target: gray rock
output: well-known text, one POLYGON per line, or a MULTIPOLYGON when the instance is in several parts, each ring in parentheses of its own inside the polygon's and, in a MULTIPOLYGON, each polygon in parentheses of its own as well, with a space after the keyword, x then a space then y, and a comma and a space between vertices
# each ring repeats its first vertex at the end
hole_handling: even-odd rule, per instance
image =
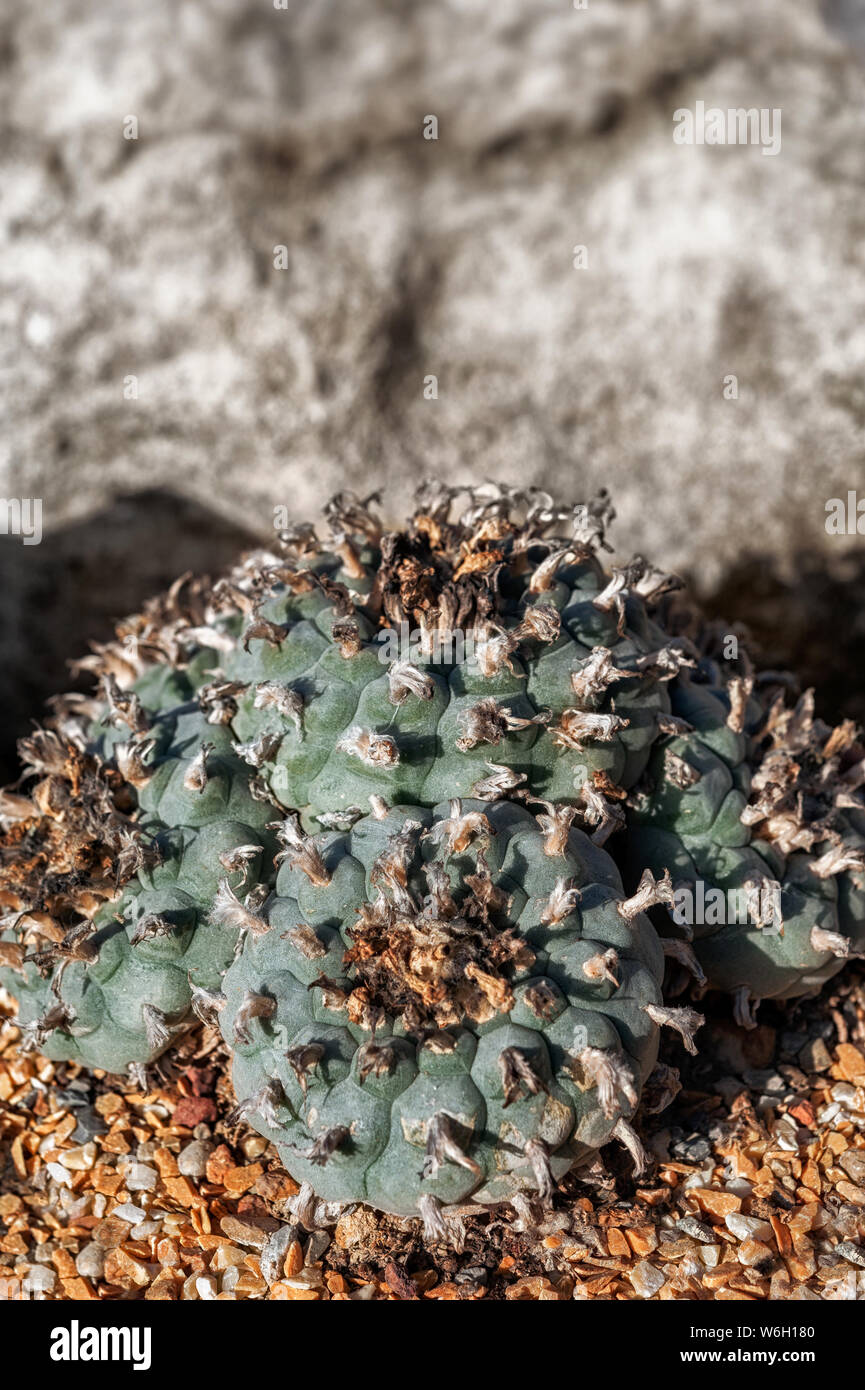
POLYGON ((86 1143, 95 1137, 107 1132, 107 1126, 104 1120, 88 1102, 75 1108, 76 1127, 71 1136, 73 1141, 78 1144, 86 1143))
POLYGON ((25 6, 8 14, 8 129, 3 144, 4 236, 16 270, 7 302, 7 494, 43 497, 48 528, 97 509, 117 491, 174 484, 261 532, 267 530, 273 500, 311 512, 334 487, 385 484, 389 513, 422 467, 446 479, 496 476, 579 491, 611 484, 621 511, 620 547, 706 573, 749 545, 758 522, 761 543, 788 554, 791 538, 826 549, 824 500, 853 486, 863 408, 859 338, 865 253, 852 194, 865 168, 863 71, 840 0, 827 26, 817 0, 766 0, 755 25, 750 0, 705 7, 674 0, 658 13, 644 5, 445 5, 405 11, 382 0, 346 0, 284 12, 254 0, 205 7, 181 24, 171 0, 153 0, 129 26, 120 10, 73 0, 58 14, 25 6), (672 112, 702 99, 735 108, 756 96, 783 114, 781 153, 674 145, 672 112), (588 246, 588 270, 573 269, 574 245, 588 246), (724 376, 738 376, 739 399, 724 400, 724 376), (438 117, 438 140, 423 139, 425 115, 438 117), (426 375, 438 376, 438 400, 423 398, 426 375), (123 397, 128 376, 137 376, 137 400, 123 397), (275 268, 274 247, 286 246, 286 269, 275 268))
POLYGON ((805 1072, 826 1072, 832 1065, 832 1058, 823 1039, 818 1037, 808 1042, 802 1049, 798 1055, 798 1059, 805 1072))

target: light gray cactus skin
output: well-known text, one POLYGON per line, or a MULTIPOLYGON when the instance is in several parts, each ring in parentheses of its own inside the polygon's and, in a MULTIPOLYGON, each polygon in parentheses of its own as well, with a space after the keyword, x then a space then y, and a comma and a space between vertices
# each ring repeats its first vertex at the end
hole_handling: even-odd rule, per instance
MULTIPOLYGON (((573 827, 562 854, 546 854, 538 822, 524 809, 510 804, 463 801, 459 814, 485 813, 494 832, 485 851, 492 880, 512 900, 499 925, 516 927, 536 958, 513 979, 513 1006, 478 1023, 465 1016, 458 1026, 407 1035, 400 1018, 382 1017, 374 1030, 351 1020, 351 1004, 314 983, 324 977, 348 994, 356 983, 354 966, 343 965, 360 906, 378 898, 376 861, 411 820, 428 830, 448 817, 454 808, 393 807, 382 820, 367 816, 347 832, 315 836, 330 882, 313 884, 301 868, 284 863, 264 914, 270 929, 247 940, 225 977, 220 1029, 233 1052, 233 1083, 244 1118, 276 1143, 287 1169, 329 1200, 364 1201, 399 1215, 415 1215, 425 1194, 446 1205, 468 1199, 491 1202, 539 1189, 531 1142, 539 1140, 553 1181, 610 1139, 618 1121, 628 1121, 658 1052, 658 1027, 645 1009, 661 999, 662 955, 656 935, 642 914, 628 920, 616 910, 623 897, 618 873, 609 856, 573 827), (627 1079, 604 1114, 595 1085, 578 1085, 579 1055, 590 1048, 606 1054, 627 1079), (506 1106, 501 1058, 507 1048, 527 1059, 539 1081, 535 1094, 522 1091, 506 1106), (431 1129, 443 1115, 458 1137, 466 1159, 444 1159, 433 1173, 424 1162, 431 1129), (544 907, 562 879, 579 889, 581 897, 561 921, 544 923, 544 907), (612 949, 618 983, 588 977, 582 966, 612 949), (316 1162, 314 1145, 329 1131, 344 1131, 346 1137, 324 1162, 316 1162), (378 1074, 363 1069, 370 1044, 387 1048, 391 1068, 378 1074), (545 993, 549 1018, 537 1013, 539 984, 545 993), (266 1014, 243 1018, 250 997, 266 1014), (290 1058, 302 1059, 308 1048, 309 1069, 298 1073, 290 1058), (296 937, 299 922, 315 934, 296 937)), ((469 901, 466 880, 478 869, 474 849, 449 856, 434 836, 419 837, 406 879, 419 923, 431 910, 422 863, 442 865, 457 903, 469 901)))

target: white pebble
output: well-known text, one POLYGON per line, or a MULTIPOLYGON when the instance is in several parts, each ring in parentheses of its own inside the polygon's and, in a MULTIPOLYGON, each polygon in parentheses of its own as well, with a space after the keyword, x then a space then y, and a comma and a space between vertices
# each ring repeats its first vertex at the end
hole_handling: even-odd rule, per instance
POLYGON ((656 1294, 666 1281, 662 1272, 646 1260, 641 1260, 632 1269, 629 1276, 635 1290, 641 1297, 648 1298, 656 1294))
POLYGON ((760 1241, 772 1240, 773 1231, 769 1222, 753 1217, 747 1216, 737 1212, 731 1212, 725 1218, 726 1227, 739 1240, 753 1239, 760 1241))
POLYGON ((122 1220, 131 1224, 136 1225, 146 1218, 146 1213, 142 1210, 131 1203, 123 1203, 113 1209, 112 1215, 118 1217, 122 1220))
POLYGON ((124 1176, 125 1184, 129 1191, 149 1191, 155 1188, 158 1182, 158 1174, 156 1170, 143 1164, 134 1163, 129 1166, 124 1176))

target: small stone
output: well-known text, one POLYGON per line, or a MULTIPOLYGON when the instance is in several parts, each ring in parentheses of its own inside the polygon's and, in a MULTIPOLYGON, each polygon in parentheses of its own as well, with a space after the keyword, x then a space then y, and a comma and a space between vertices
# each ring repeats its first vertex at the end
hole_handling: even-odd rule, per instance
POLYGON ((858 1150, 850 1149, 840 1155, 839 1164, 855 1184, 860 1185, 865 1184, 865 1150, 858 1150))
POLYGON ((715 1240, 714 1232, 709 1227, 692 1216, 686 1216, 677 1222, 677 1227, 685 1234, 699 1241, 710 1244, 715 1240))
POLYGON ((84 1144, 98 1136, 107 1133, 107 1125, 90 1104, 85 1104, 75 1110, 76 1127, 71 1136, 72 1140, 78 1144, 84 1144))
POLYGON ((247 1257, 247 1252, 238 1246, 230 1245, 221 1245, 216 1249, 210 1268, 217 1271, 225 1271, 235 1266, 243 1265, 247 1257))
POLYGON ((860 1085, 865 1081, 865 1058, 859 1050, 850 1043, 839 1043, 836 1048, 837 1062, 843 1076, 850 1081, 860 1085))
POLYGON ((173 1124, 193 1128, 203 1122, 213 1123, 217 1118, 218 1112, 214 1101, 206 1097, 185 1097, 179 1101, 173 1112, 172 1119, 173 1124))
POLYGON ((107 1250, 119 1245, 129 1237, 129 1224, 116 1216, 116 1213, 112 1213, 101 1222, 93 1231, 94 1241, 107 1250))
POLYGON ((750 1088, 764 1095, 779 1097, 785 1094, 790 1089, 786 1081, 776 1070, 749 1070, 743 1072, 743 1079, 750 1088))
POLYGON ((808 1039, 805 1033, 796 1031, 786 1030, 780 1034, 780 1048, 782 1053, 789 1057, 798 1057, 802 1050, 807 1045, 808 1039))
POLYGON ((805 1071, 822 1073, 829 1070, 832 1065, 832 1058, 822 1038, 815 1038, 807 1043, 798 1054, 799 1063, 805 1071))
POLYGON ((260 1271, 269 1285, 277 1282, 283 1276, 285 1259, 287 1252, 296 1238, 298 1229, 295 1225, 285 1224, 269 1236, 262 1250, 260 1258, 260 1271))
POLYGON ((336 1245, 341 1249, 346 1249, 356 1245, 369 1242, 374 1238, 378 1224, 374 1213, 367 1207, 357 1206, 340 1216, 334 1233, 336 1245))
POLYGON ((87 1279, 98 1280, 103 1277, 105 1258, 105 1249, 94 1241, 87 1244, 78 1252, 75 1261, 75 1267, 78 1274, 87 1279))
POLYGON ((213 1144, 207 1141, 199 1140, 193 1140, 180 1151, 177 1160, 177 1167, 180 1174, 188 1177, 201 1178, 206 1175, 208 1161, 213 1151, 213 1144))
POLYGON ((640 1260, 633 1268, 628 1275, 636 1293, 643 1298, 651 1298, 661 1289, 666 1282, 664 1274, 647 1260, 640 1260))
POLYGON ((161 1226, 161 1221, 155 1220, 146 1220, 132 1227, 130 1233, 130 1238, 136 1240, 147 1240, 151 1237, 159 1233, 161 1226))
POLYGON ((651 1226, 641 1226, 628 1229, 626 1233, 627 1239, 634 1253, 639 1256, 647 1256, 657 1249, 658 1243, 656 1230, 651 1226))
POLYGON ((112 1215, 117 1218, 132 1225, 136 1225, 146 1218, 146 1213, 141 1209, 130 1203, 125 1203, 117 1205, 113 1210, 112 1215))
POLYGON ((862 1108, 863 1096, 861 1089, 854 1086, 848 1082, 840 1082, 833 1085, 830 1092, 832 1099, 849 1109, 858 1111, 862 1108))
POLYGON ((235 1166, 233 1157, 227 1145, 221 1143, 210 1156, 207 1162, 206 1176, 209 1183, 222 1184, 226 1173, 235 1166))
POLYGON ((142 1287, 150 1282, 149 1274, 145 1265, 125 1252, 122 1248, 118 1247, 110 1251, 105 1260, 104 1275, 106 1282, 124 1288, 142 1287))
POLYGON ((631 1249, 625 1236, 618 1228, 612 1227, 606 1232, 609 1255, 614 1258, 624 1258, 629 1259, 631 1255, 631 1249))
POLYGON ((694 1188, 689 1190, 689 1196, 693 1196, 704 1210, 714 1217, 724 1219, 729 1213, 739 1211, 742 1204, 742 1198, 734 1193, 728 1192, 722 1192, 706 1188, 694 1188))
POLYGON ((259 1162, 247 1165, 239 1166, 229 1169, 223 1177, 223 1183, 227 1191, 235 1195, 241 1194, 249 1191, 263 1174, 263 1167, 259 1162))
POLYGON ((97 1155, 96 1143, 90 1142, 85 1144, 68 1149, 59 1155, 59 1161, 65 1168, 71 1171, 83 1171, 91 1169, 95 1163, 97 1155))
POLYGON ((233 1242, 243 1245, 248 1245, 260 1250, 265 1246, 268 1236, 274 1229, 278 1228, 280 1223, 274 1219, 258 1217, 244 1220, 233 1216, 227 1216, 222 1218, 220 1225, 221 1232, 233 1242))
POLYGON ((156 1187, 159 1179, 156 1169, 140 1163, 133 1163, 125 1170, 125 1185, 129 1191, 150 1191, 156 1187))
POLYGON ((24 1280, 24 1288, 29 1296, 49 1294, 54 1288, 58 1277, 55 1269, 40 1264, 32 1264, 24 1280))
POLYGON ((320 1260, 331 1243, 331 1236, 329 1232, 320 1229, 312 1232, 309 1237, 304 1254, 304 1264, 311 1265, 320 1260))
POLYGON ((835 1248, 835 1252, 849 1262, 860 1267, 865 1268, 865 1250, 848 1241, 842 1241, 835 1248))
POLYGON ((775 1259, 775 1253, 763 1242, 747 1239, 736 1249, 736 1255, 740 1263, 748 1267, 762 1265, 768 1261, 770 1265, 774 1265, 775 1259))
POLYGON ((705 1137, 693 1134, 682 1138, 674 1138, 670 1146, 670 1152, 673 1158, 679 1162, 698 1163, 708 1159, 712 1153, 711 1143, 705 1137))
POLYGON ((725 1225, 737 1239, 742 1240, 752 1239, 765 1241, 772 1239, 773 1233, 771 1224, 758 1218, 747 1216, 737 1212, 731 1212, 725 1218, 725 1225))

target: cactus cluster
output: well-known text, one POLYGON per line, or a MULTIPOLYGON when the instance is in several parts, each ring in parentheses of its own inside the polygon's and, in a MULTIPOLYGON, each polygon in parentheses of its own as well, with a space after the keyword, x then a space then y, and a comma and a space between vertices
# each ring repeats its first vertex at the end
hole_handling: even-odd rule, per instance
MULTIPOLYGON (((616 1137, 643 1161, 631 1119, 656 1062, 659 1025, 676 1027, 689 1048, 700 1016, 672 997, 713 987, 733 993, 739 1019, 751 1024, 758 999, 812 991, 865 942, 865 755, 853 728, 827 729, 806 698, 788 708, 774 676, 720 656, 710 625, 682 624, 673 580, 639 559, 607 573, 599 559, 612 510, 605 493, 584 506, 561 507, 545 494, 491 486, 459 493, 427 483, 404 530, 384 532, 369 500, 342 494, 325 509, 326 539, 300 525, 214 583, 186 576, 78 664, 99 682, 94 694, 56 697, 48 724, 21 744, 24 772, 16 790, 0 793, 0 980, 18 999, 24 1046, 112 1071, 147 1066, 200 1018, 219 1025, 232 1056, 238 1114, 278 1144, 288 1167, 326 1196, 436 1220, 441 1204, 550 1190, 568 1168, 616 1137), (741 922, 709 912, 690 922, 677 910, 684 892, 747 891, 764 906, 741 922)), ((671 1095, 676 1077, 661 1067, 656 1089, 671 1095)))

